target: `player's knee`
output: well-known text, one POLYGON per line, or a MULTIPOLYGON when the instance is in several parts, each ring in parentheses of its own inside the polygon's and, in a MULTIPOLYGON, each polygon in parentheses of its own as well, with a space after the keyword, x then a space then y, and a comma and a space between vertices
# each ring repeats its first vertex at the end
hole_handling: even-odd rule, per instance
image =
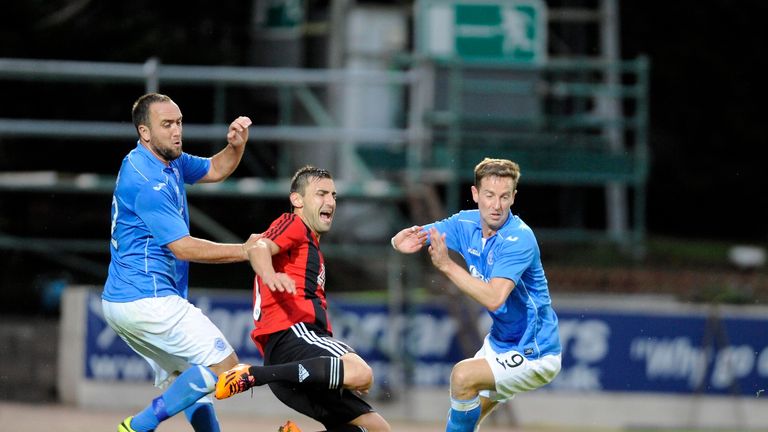
POLYGON ((473 384, 471 372, 467 366, 461 363, 457 363, 453 368, 450 377, 450 385, 452 394, 456 395, 460 394, 464 394, 471 391, 475 385, 473 384))
POLYGON ((382 418, 380 416, 380 421, 375 424, 371 427, 367 428, 369 432, 391 432, 391 427, 388 422, 387 422, 382 418))
POLYGON ((355 372, 353 386, 356 388, 370 388, 373 384, 374 376, 371 367, 365 363, 355 363, 355 372))
POLYGON ((391 432, 391 427, 387 421, 379 414, 375 412, 370 412, 372 413, 367 413, 359 417, 352 422, 353 424, 365 427, 367 431, 372 432, 391 432))
POLYGON ((374 378, 372 368, 361 359, 347 358, 342 361, 344 361, 344 385, 347 387, 357 389, 363 388, 368 389, 373 385, 374 378))

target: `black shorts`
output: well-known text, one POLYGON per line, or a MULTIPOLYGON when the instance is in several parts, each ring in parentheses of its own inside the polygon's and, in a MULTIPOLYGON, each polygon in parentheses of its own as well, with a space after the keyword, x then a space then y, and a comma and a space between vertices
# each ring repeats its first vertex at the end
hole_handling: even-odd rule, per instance
MULTIPOLYGON (((268 384, 275 396, 286 405, 299 412, 320 422, 327 428, 348 423, 361 415, 374 411, 370 405, 354 393, 345 389, 333 390, 282 382, 276 382, 268 384)), ((265 347, 264 358, 264 365, 282 364, 322 356, 339 357, 354 350, 346 344, 334 338, 321 328, 305 323, 299 323, 286 330, 272 334, 265 347)))

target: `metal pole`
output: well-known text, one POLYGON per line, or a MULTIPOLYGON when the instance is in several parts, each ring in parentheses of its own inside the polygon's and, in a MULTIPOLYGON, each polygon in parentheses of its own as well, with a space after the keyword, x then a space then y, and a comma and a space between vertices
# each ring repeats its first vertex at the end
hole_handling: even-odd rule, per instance
POLYGON ((145 89, 146 93, 153 93, 159 91, 159 73, 158 71, 160 63, 158 57, 151 57, 145 62, 143 67, 146 78, 145 89))
MULTIPOLYGON (((620 84, 621 77, 619 69, 615 66, 620 60, 618 0, 601 0, 601 54, 606 63, 604 81, 609 88, 614 88, 620 84)), ((627 194, 626 186, 616 182, 608 182, 606 186, 606 206, 607 230, 610 237, 623 242, 627 240, 628 221, 627 194)), ((617 126, 609 125, 604 130, 609 146, 610 151, 614 153, 621 153, 625 151, 623 129, 617 126)), ((600 111, 603 117, 613 119, 619 119, 622 113, 619 96, 607 96, 600 99, 600 111)))

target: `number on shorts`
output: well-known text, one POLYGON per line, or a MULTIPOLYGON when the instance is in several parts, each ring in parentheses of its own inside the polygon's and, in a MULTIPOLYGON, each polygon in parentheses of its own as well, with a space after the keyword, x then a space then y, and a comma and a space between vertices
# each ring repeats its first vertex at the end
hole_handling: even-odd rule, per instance
POLYGON ((512 352, 510 353, 506 353, 502 355, 496 357, 496 362, 506 369, 518 367, 524 363, 525 359, 522 355, 516 352, 512 352))

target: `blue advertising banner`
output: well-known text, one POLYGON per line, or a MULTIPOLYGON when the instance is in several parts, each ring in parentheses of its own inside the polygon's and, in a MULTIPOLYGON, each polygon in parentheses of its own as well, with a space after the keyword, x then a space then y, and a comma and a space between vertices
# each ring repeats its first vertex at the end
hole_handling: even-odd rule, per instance
POLYGON ((768 319, 723 317, 703 314, 667 314, 614 312, 577 313, 567 310, 559 311, 561 337, 564 351, 562 372, 552 384, 553 389, 627 391, 701 394, 737 394, 758 396, 768 389, 768 319))
MULTIPOLYGON (((592 311, 559 307, 560 329, 563 346, 563 368, 560 374, 547 388, 553 391, 602 391, 759 395, 768 389, 768 317, 715 317, 700 313, 669 313, 659 314, 608 310, 592 311)), ((377 384, 387 383, 394 362, 404 368, 406 376, 417 386, 447 386, 452 365, 475 352, 464 354, 459 343, 460 325, 441 304, 421 304, 410 315, 392 319, 385 304, 357 303, 334 298, 331 313, 335 336, 349 343, 375 369, 377 384)), ((108 326, 103 318, 99 294, 92 292, 88 296, 85 375, 88 379, 134 381, 152 379, 152 371, 148 364, 133 352, 108 326)), ((222 330, 244 363, 260 364, 261 359, 249 336, 252 325, 250 296, 199 295, 190 298, 222 330)), ((478 329, 487 329, 490 319, 483 313, 479 313, 478 329)))

